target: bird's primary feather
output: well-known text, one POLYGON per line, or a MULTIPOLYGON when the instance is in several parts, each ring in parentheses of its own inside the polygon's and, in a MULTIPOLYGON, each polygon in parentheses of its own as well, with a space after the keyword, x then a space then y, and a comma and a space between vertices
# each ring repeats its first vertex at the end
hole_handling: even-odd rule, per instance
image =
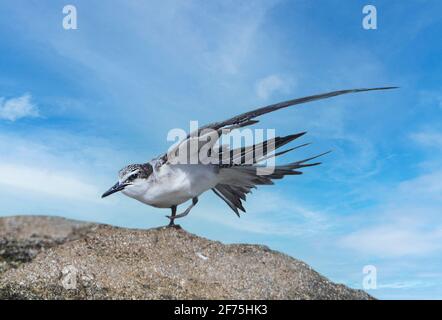
POLYGON ((251 111, 235 116, 224 121, 211 123, 202 127, 198 128, 196 132, 192 132, 180 143, 174 148, 160 157, 164 163, 177 158, 177 151, 181 148, 191 152, 191 141, 197 141, 198 148, 192 152, 197 153, 203 145, 207 146, 207 138, 212 138, 210 142, 212 148, 215 145, 218 139, 222 134, 230 132, 233 129, 252 125, 257 123, 258 121, 254 119, 262 115, 276 111, 288 107, 315 101, 352 93, 357 93, 370 91, 387 90, 394 89, 398 87, 380 87, 376 88, 366 88, 341 90, 294 99, 278 103, 255 109, 251 111), (225 129, 224 133, 222 129, 225 129))

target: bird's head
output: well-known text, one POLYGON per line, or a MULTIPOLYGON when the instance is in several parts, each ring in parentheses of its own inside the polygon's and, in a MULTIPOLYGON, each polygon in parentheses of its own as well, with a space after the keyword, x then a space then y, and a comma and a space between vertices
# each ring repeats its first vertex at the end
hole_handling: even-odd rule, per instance
POLYGON ((125 167, 119 171, 118 178, 118 182, 102 195, 102 198, 106 197, 121 190, 125 194, 129 196, 134 197, 146 191, 147 185, 147 181, 153 171, 152 166, 148 163, 143 164, 132 164, 125 167))

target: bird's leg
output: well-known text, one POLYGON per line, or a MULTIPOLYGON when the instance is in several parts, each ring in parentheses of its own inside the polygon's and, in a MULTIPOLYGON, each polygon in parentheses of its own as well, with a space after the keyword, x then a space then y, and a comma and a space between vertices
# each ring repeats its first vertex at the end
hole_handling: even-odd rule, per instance
POLYGON ((198 202, 198 197, 194 197, 193 199, 192 197, 192 204, 183 212, 175 216, 175 218, 181 218, 186 216, 190 211, 198 202))
POLYGON ((175 226, 174 221, 174 220, 176 217, 177 206, 175 205, 174 204, 171 208, 172 213, 171 214, 170 216, 165 216, 170 219, 170 224, 169 222, 168 227, 172 227, 175 226))
POLYGON ((170 216, 165 216, 170 219, 170 223, 169 223, 168 227, 174 227, 176 226, 174 222, 175 219, 184 217, 188 215, 188 214, 191 210, 198 202, 198 197, 194 197, 193 199, 192 197, 192 204, 183 212, 177 215, 177 213, 176 215, 177 206, 175 205, 171 207, 172 213, 170 216))

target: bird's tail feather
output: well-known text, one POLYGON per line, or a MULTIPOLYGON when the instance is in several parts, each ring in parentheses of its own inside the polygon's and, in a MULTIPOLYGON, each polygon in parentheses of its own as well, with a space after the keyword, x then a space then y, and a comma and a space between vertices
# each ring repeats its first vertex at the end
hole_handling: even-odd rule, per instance
MULTIPOLYGON (((287 175, 299 175, 303 173, 298 170, 306 167, 315 166, 320 164, 320 162, 308 162, 328 153, 326 152, 316 156, 283 165, 274 166, 268 174, 263 174, 265 167, 258 165, 239 165, 220 168, 220 183, 213 188, 214 193, 227 203, 232 210, 239 216, 240 214, 238 209, 245 212, 242 202, 246 200, 246 195, 254 188, 258 185, 269 185, 274 184, 272 180, 281 179, 287 175)), ((296 147, 277 153, 271 156, 278 156, 297 148, 296 147)), ((281 144, 282 145, 288 142, 281 144)))
POLYGON ((275 150, 306 134, 305 132, 298 133, 282 137, 273 138, 250 146, 237 148, 230 150, 223 150, 221 146, 218 154, 220 163, 224 163, 220 166, 224 167, 248 165, 252 165, 263 161, 271 157, 276 157, 293 150, 307 145, 309 144, 305 144, 280 152, 273 154, 271 153, 275 150))

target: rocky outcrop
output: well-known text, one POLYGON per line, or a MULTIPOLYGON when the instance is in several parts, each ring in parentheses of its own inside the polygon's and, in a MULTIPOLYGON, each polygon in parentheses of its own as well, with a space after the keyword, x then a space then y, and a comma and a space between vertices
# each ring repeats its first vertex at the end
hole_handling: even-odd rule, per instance
POLYGON ((11 217, 0 219, 0 298, 5 299, 371 299, 364 291, 351 289, 343 285, 332 283, 301 261, 259 245, 237 244, 228 245, 196 236, 178 228, 160 228, 145 230, 127 229, 50 217, 11 217))
POLYGON ((12 217, 6 217, 0 218, 0 274, 11 268, 17 267, 24 263, 31 262, 40 251, 56 246, 60 245, 66 242, 82 238, 90 231, 95 229, 97 225, 90 223, 69 220, 57 217, 39 216, 16 216, 12 217))

